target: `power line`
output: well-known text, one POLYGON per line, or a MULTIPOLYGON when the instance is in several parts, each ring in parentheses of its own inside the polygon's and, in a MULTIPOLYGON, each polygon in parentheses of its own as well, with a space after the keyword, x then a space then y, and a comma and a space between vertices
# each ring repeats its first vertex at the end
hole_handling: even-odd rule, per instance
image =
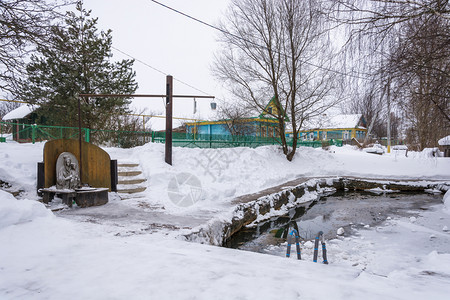
MULTIPOLYGON (((284 53, 274 50, 270 49, 267 47, 256 43, 241 36, 236 35, 230 32, 201 20, 178 10, 168 6, 155 0, 149 0, 165 8, 177 13, 181 15, 213 29, 221 32, 226 35, 228 35, 241 40, 256 47, 275 52, 276 53, 288 58, 292 58, 290 56, 284 53)), ((363 77, 327 68, 304 60, 300 60, 302 63, 327 71, 346 76, 367 80, 372 80, 367 77, 363 77)))
MULTIPOLYGON (((160 73, 166 76, 170 74, 168 74, 160 70, 141 60, 137 58, 136 58, 129 54, 113 46, 112 45, 112 49, 113 49, 130 58, 154 70, 155 71, 160 73)), ((191 88, 206 95, 210 95, 210 93, 208 93, 197 88, 181 80, 177 79, 174 76, 174 80, 191 88)))

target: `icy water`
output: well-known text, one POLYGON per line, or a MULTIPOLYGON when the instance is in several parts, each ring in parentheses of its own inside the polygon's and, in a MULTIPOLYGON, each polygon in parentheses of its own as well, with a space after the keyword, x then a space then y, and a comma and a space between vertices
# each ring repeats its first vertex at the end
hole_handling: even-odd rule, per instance
POLYGON ((254 228, 245 228, 236 234, 226 247, 264 253, 266 248, 283 243, 286 239, 275 237, 275 232, 282 227, 286 232, 288 224, 291 231, 296 222, 302 240, 312 240, 322 230, 326 240, 336 237, 338 229, 342 227, 345 231, 344 235, 348 236, 362 228, 367 228, 376 226, 389 218, 393 218, 397 216, 408 217, 416 217, 420 211, 428 210, 431 205, 442 203, 442 195, 396 193, 383 195, 376 195, 368 193, 340 192, 305 205, 289 212, 289 215, 270 220, 254 228))

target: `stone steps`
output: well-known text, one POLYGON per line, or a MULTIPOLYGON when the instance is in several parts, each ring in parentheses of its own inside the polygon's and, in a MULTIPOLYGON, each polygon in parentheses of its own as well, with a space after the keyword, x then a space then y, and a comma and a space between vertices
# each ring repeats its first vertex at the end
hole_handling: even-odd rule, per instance
MULTIPOLYGON (((118 171, 118 176, 126 177, 129 176, 137 176, 143 173, 141 172, 143 171, 118 171)), ((120 167, 119 168, 120 170, 120 167)))
POLYGON ((118 190, 118 193, 127 194, 131 194, 138 193, 142 192, 146 190, 146 187, 134 187, 136 188, 126 189, 122 189, 118 190))
POLYGON ((139 164, 133 163, 120 163, 122 164, 118 164, 119 169, 120 167, 125 168, 132 168, 139 167, 139 164))
POLYGON ((128 185, 134 184, 132 185, 136 184, 139 184, 144 182, 148 180, 144 178, 140 178, 138 179, 125 180, 123 179, 118 181, 118 184, 130 184, 128 185))
POLYGON ((142 171, 138 163, 118 163, 118 186, 117 193, 122 194, 121 198, 122 200, 142 197, 142 195, 134 195, 143 192, 146 190, 146 186, 142 185, 148 180, 142 176, 142 171))

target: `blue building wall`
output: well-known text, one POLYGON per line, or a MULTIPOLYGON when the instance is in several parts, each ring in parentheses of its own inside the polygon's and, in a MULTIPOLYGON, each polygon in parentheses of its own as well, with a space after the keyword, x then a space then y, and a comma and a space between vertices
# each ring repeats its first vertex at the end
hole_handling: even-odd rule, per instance
MULTIPOLYGON (((208 124, 204 125, 198 125, 196 126, 197 130, 197 134, 203 134, 224 135, 230 135, 230 132, 224 124, 208 124)), ((188 133, 192 133, 194 126, 187 126, 187 131, 188 133)))
MULTIPOLYGON (((231 135, 226 124, 215 123, 203 124, 202 123, 196 125, 188 124, 186 126, 187 133, 193 134, 196 127, 196 133, 201 135, 201 134, 224 135, 231 135)), ((252 136, 271 136, 271 137, 276 135, 276 124, 264 122, 256 121, 245 123, 249 126, 254 129, 253 132, 248 131, 247 135, 252 136)))

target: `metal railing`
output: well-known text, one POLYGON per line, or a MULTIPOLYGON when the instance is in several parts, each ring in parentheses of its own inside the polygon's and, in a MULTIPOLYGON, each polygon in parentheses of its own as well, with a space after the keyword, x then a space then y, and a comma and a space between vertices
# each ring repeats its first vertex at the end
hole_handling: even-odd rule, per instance
MULTIPOLYGON (((275 137, 244 136, 224 135, 194 134, 179 132, 173 132, 172 137, 173 147, 208 148, 256 147, 268 145, 281 145, 280 139, 275 137)), ((156 143, 165 143, 165 132, 149 131, 104 130, 81 128, 82 139, 86 142, 105 146, 127 148, 138 146, 151 142, 156 143)), ((67 139, 78 139, 79 131, 77 127, 56 126, 44 125, 15 123, 0 121, 1 129, 1 134, 11 134, 14 140, 20 142, 28 142, 33 143, 41 141, 66 138, 67 139)), ((298 141, 297 146, 302 146, 318 148, 333 145, 342 146, 342 140, 332 140, 328 141, 298 141)), ((287 139, 288 145, 292 146, 292 139, 287 139)))

